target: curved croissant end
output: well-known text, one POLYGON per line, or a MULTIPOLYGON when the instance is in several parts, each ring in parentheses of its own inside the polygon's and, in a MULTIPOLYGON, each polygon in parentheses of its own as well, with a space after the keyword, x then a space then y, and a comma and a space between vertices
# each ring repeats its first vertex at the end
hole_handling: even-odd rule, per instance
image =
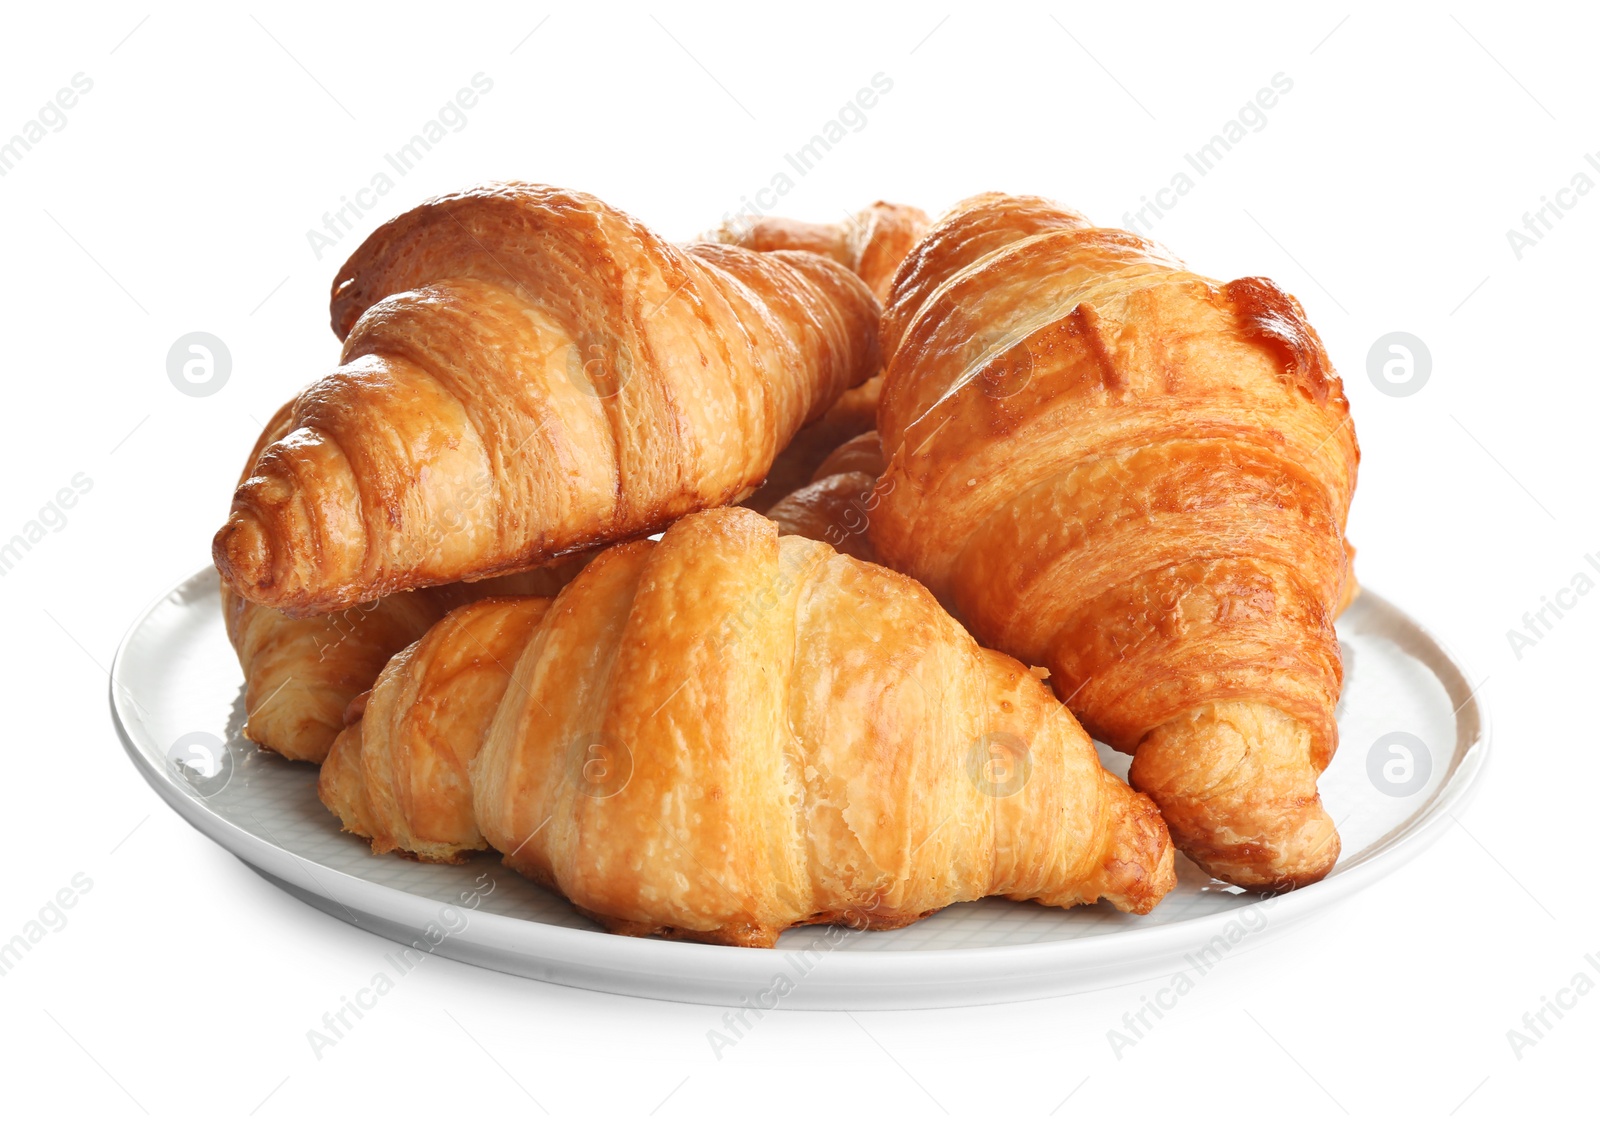
POLYGON ((790 925, 827 922, 881 928, 904 926, 949 904, 994 894, 1066 907, 1105 898, 1123 910, 1145 913, 1173 886, 1173 847, 1153 803, 1101 768, 1087 734, 1024 666, 982 648, 912 580, 789 535, 747 509, 725 508, 683 518, 659 542, 637 541, 607 549, 549 605, 536 600, 482 603, 460 610, 387 666, 358 724, 343 732, 322 772, 322 796, 349 829, 373 839, 374 848, 448 860, 488 843, 522 873, 561 892, 612 931, 767 947, 790 925))
POLYGON ((244 733, 250 740, 291 760, 322 763, 343 726, 346 709, 353 699, 370 689, 390 658, 417 639, 452 609, 489 597, 511 595, 552 596, 586 564, 592 554, 575 554, 532 570, 476 582, 458 583, 391 595, 337 612, 301 618, 246 601, 222 585, 225 626, 243 671, 246 718, 244 733))
POLYGON ((333 326, 345 340, 342 365, 295 400, 285 435, 259 453, 212 548, 227 583, 245 599, 302 615, 345 608, 390 592, 525 570, 558 554, 664 528, 676 515, 741 498, 760 484, 776 454, 802 425, 878 368, 875 301, 861 280, 830 260, 802 252, 759 253, 710 243, 680 250, 593 197, 537 185, 507 183, 436 199, 382 226, 362 245, 335 280, 333 326))
POLYGON ((990 194, 964 203, 934 226, 908 258, 886 308, 881 336, 890 355, 878 423, 889 465, 869 533, 883 561, 922 580, 986 643, 1043 666, 1093 734, 1134 756, 1132 780, 1159 801, 1180 847, 1215 876, 1252 888, 1286 888, 1320 879, 1336 860, 1339 840, 1317 798, 1316 779, 1338 745, 1334 713, 1342 675, 1333 617, 1355 591, 1344 529, 1360 456, 1339 378, 1298 303, 1269 281, 1250 277, 1225 284, 1189 272, 1166 251, 1130 232, 1091 227, 1082 216, 1047 201, 990 194))
POLYGON ((778 500, 766 512, 784 534, 796 534, 822 542, 861 561, 874 562, 878 559, 866 532, 879 502, 878 485, 884 462, 877 432, 866 432, 841 445, 817 467, 811 482, 778 500))
POLYGON ((815 223, 765 216, 730 221, 701 239, 739 245, 756 251, 803 250, 826 256, 853 271, 864 280, 880 302, 885 300, 902 261, 929 227, 929 217, 916 207, 878 201, 839 223, 815 223))

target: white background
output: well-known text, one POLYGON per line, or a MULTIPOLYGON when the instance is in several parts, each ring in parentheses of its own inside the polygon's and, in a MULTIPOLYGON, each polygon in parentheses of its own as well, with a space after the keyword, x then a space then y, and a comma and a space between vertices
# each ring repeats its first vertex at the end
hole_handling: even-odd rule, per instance
POLYGON ((17 1117, 272 1125, 507 1120, 531 1126, 608 1116, 693 1123, 1010 1117, 1081 1125, 1130 1115, 1203 1124, 1455 1119, 1491 1125, 1582 1103, 1600 1032, 1600 993, 1586 998, 1519 1061, 1505 1036, 1600 950, 1592 848, 1599 595, 1588 596, 1534 647, 1515 656, 1506 633, 1600 554, 1593 504, 1597 191, 1518 260, 1505 236, 1600 151, 1593 54, 1597 27, 1580 11, 1480 5, 1311 9, 1068 5, 1010 10, 809 5, 590 10, 322 4, 240 10, 31 5, 8 13, 0 72, 0 138, 11 135, 79 71, 94 87, 0 182, 0 298, 7 355, 0 542, 13 536, 80 471, 93 488, 0 584, 7 730, 0 935, 10 937, 80 871, 94 888, 0 984, 0 1105, 17 1117), (1378 887, 1218 971, 1120 1061, 1107 1043, 1138 987, 1012 1006, 898 1013, 772 1014, 719 1062, 705 1039, 722 1011, 558 988, 440 960, 425 965, 319 1063, 304 1036, 393 946, 297 903, 200 836, 157 800, 121 753, 107 715, 105 666, 136 611, 202 562, 260 421, 334 361, 326 294, 334 269, 374 225, 430 195, 491 178, 527 178, 588 190, 679 239, 712 225, 758 189, 878 71, 894 89, 781 203, 786 214, 829 220, 881 196, 938 210, 986 188, 1050 195, 1116 225, 1280 71, 1294 88, 1153 233, 1210 276, 1270 275, 1300 297, 1344 376, 1364 454, 1351 528, 1361 579, 1436 629, 1468 662, 1497 728, 1490 775, 1460 828, 1378 887), (305 237, 478 71, 494 88, 357 228, 319 261, 305 237), (168 347, 193 329, 217 334, 232 350, 232 376, 215 396, 183 396, 165 373, 168 347), (1432 376, 1416 396, 1385 396, 1367 376, 1368 347, 1394 329, 1415 333, 1431 348, 1432 376))

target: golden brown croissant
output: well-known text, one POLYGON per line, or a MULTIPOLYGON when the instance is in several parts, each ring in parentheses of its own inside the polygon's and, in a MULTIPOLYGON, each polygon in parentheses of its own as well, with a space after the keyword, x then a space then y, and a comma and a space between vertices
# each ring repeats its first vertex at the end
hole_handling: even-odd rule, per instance
MULTIPOLYGON (((459 583, 392 595, 334 613, 298 618, 246 601, 225 584, 221 587, 225 627, 245 675, 245 737, 292 760, 321 763, 344 724, 344 712, 353 698, 369 689, 391 656, 418 638, 452 608, 496 594, 553 596, 591 557, 579 553, 534 570, 478 582, 459 583)), ((285 405, 265 427, 246 471, 262 449, 285 434, 293 404, 285 405)))
POLYGON ((1317 777, 1334 752, 1341 662, 1332 618, 1354 589, 1344 528, 1360 457, 1340 379, 1297 302, 1268 280, 1250 277, 1223 284, 1187 271, 1164 250, 1129 232, 1099 228, 1049 201, 993 194, 967 201, 931 229, 897 279, 881 331, 889 360, 878 421, 889 463, 869 532, 883 561, 924 581, 985 643, 1050 669, 1055 687, 1094 735, 1134 756, 1130 779, 1159 803, 1179 846, 1214 876, 1251 888, 1284 888, 1317 880, 1335 864, 1340 841, 1317 793, 1317 777))
POLYGON ((765 216, 730 222, 703 238, 734 244, 758 251, 805 250, 829 257, 862 277, 880 301, 886 300, 896 273, 907 254, 928 229, 929 218, 920 208, 878 201, 839 223, 813 223, 765 216))
MULTIPOLYGON (((495 595, 554 596, 593 556, 577 552, 536 569, 475 582, 464 582, 394 594, 335 613, 301 618, 248 602, 223 585, 224 623, 245 675, 245 737, 292 760, 322 763, 344 723, 345 710, 356 696, 370 689, 390 657, 417 639, 452 608, 495 595)), ((773 515, 783 532, 817 537, 863 560, 874 560, 864 530, 872 504, 872 490, 882 464, 874 433, 865 448, 858 440, 827 456, 818 484, 778 500, 773 515)), ((822 418, 803 429, 778 460, 802 448, 800 463, 812 470, 820 458, 813 449, 817 430, 826 425, 838 430, 856 422, 870 429, 880 377, 846 392, 822 418)), ((281 436, 293 404, 285 406, 262 433, 256 453, 281 436)))
POLYGON ((333 323, 345 341, 342 366, 296 399, 287 434, 260 453, 213 545, 223 579, 244 598, 301 615, 335 611, 393 592, 520 571, 567 552, 658 529, 680 514, 742 498, 762 482, 774 456, 803 424, 877 370, 876 302, 861 280, 830 260, 802 252, 759 253, 713 243, 680 250, 591 196, 534 185, 508 183, 438 198, 380 227, 344 266, 333 288, 333 323))
POLYGON ((375 848, 449 860, 486 845, 614 931, 768 947, 791 924, 840 922, 882 928, 903 926, 949 904, 994 894, 1064 906, 1106 898, 1121 909, 1145 913, 1174 885, 1172 846, 1154 805, 1101 767, 1087 735, 1030 672, 1012 659, 983 649, 912 580, 792 536, 745 508, 722 508, 681 519, 657 542, 638 540, 605 550, 556 599, 488 600, 457 610, 391 663, 322 768, 318 793, 349 830, 371 838, 375 848))

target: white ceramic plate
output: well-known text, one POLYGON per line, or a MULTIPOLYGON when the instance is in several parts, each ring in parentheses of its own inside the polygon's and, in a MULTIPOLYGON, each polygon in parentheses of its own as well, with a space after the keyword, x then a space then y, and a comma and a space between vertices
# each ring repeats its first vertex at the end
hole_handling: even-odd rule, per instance
MULTIPOLYGON (((1342 747, 1321 781, 1322 795, 1341 832, 1344 854, 1331 876, 1309 888, 1262 901, 1209 879, 1180 857, 1178 888, 1148 917, 1125 916, 1102 905, 1065 910, 993 899, 952 907, 901 931, 863 932, 817 927, 790 929, 773 952, 606 935, 555 895, 530 884, 488 856, 460 868, 371 855, 364 840, 345 834, 315 795, 315 767, 288 762, 242 738, 241 676, 223 627, 216 574, 207 567, 155 602, 133 625, 113 662, 111 690, 113 717, 128 754, 158 794, 191 824, 281 887, 324 911, 398 942, 486 967, 567 985, 674 1000, 753 1007, 902 1008, 1021 1000, 1137 981, 1183 970, 1194 976, 1387 874, 1432 842, 1466 803, 1486 759, 1489 726, 1468 677, 1430 633, 1376 594, 1364 593, 1338 622, 1347 678, 1339 713, 1342 747)), ((1102 747, 1105 764, 1122 773, 1128 760, 1102 747)))

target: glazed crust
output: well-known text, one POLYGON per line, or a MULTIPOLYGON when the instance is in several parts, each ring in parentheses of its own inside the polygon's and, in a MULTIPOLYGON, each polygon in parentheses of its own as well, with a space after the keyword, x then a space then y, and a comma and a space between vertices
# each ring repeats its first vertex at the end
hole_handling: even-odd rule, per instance
POLYGON ((1105 898, 1124 911, 1148 912, 1173 885, 1173 848, 1154 805, 1101 767, 1087 735, 1033 674, 1012 659, 983 649, 915 581, 794 536, 744 508, 724 508, 683 518, 661 538, 607 549, 555 599, 480 603, 456 612, 388 665, 357 723, 341 735, 321 773, 321 796, 349 830, 428 859, 454 859, 486 842, 520 872, 559 891, 612 931, 766 947, 789 925, 824 922, 883 928, 902 926, 952 903, 994 895, 1064 906, 1105 898), (404 783, 433 782, 425 796, 404 783))
POLYGON ((923 580, 985 643, 1050 669, 1054 685, 1095 736, 1135 756, 1131 779, 1160 802, 1179 845, 1212 874, 1247 887, 1288 888, 1322 877, 1337 859, 1338 838, 1316 795, 1316 778, 1338 745, 1334 714, 1342 674, 1333 618, 1355 591, 1344 529, 1360 456, 1340 380, 1297 301, 1265 278, 1222 283, 1189 272, 1166 251, 1129 232, 1092 227, 1082 216, 1044 200, 991 194, 966 202, 934 226, 905 262, 886 309, 881 336, 889 357, 878 422, 889 464, 870 534, 883 562, 923 580))
POLYGON ((285 434, 259 454, 212 546, 217 566, 230 587, 247 600, 302 616, 335 611, 399 591, 520 571, 561 554, 660 529, 682 513, 744 498, 763 481, 775 455, 801 426, 878 369, 876 301, 861 280, 829 259, 798 251, 763 254, 715 243, 678 249, 593 197, 537 185, 505 183, 438 198, 380 227, 341 270, 334 287, 331 317, 344 343, 341 367, 296 398, 285 434))

